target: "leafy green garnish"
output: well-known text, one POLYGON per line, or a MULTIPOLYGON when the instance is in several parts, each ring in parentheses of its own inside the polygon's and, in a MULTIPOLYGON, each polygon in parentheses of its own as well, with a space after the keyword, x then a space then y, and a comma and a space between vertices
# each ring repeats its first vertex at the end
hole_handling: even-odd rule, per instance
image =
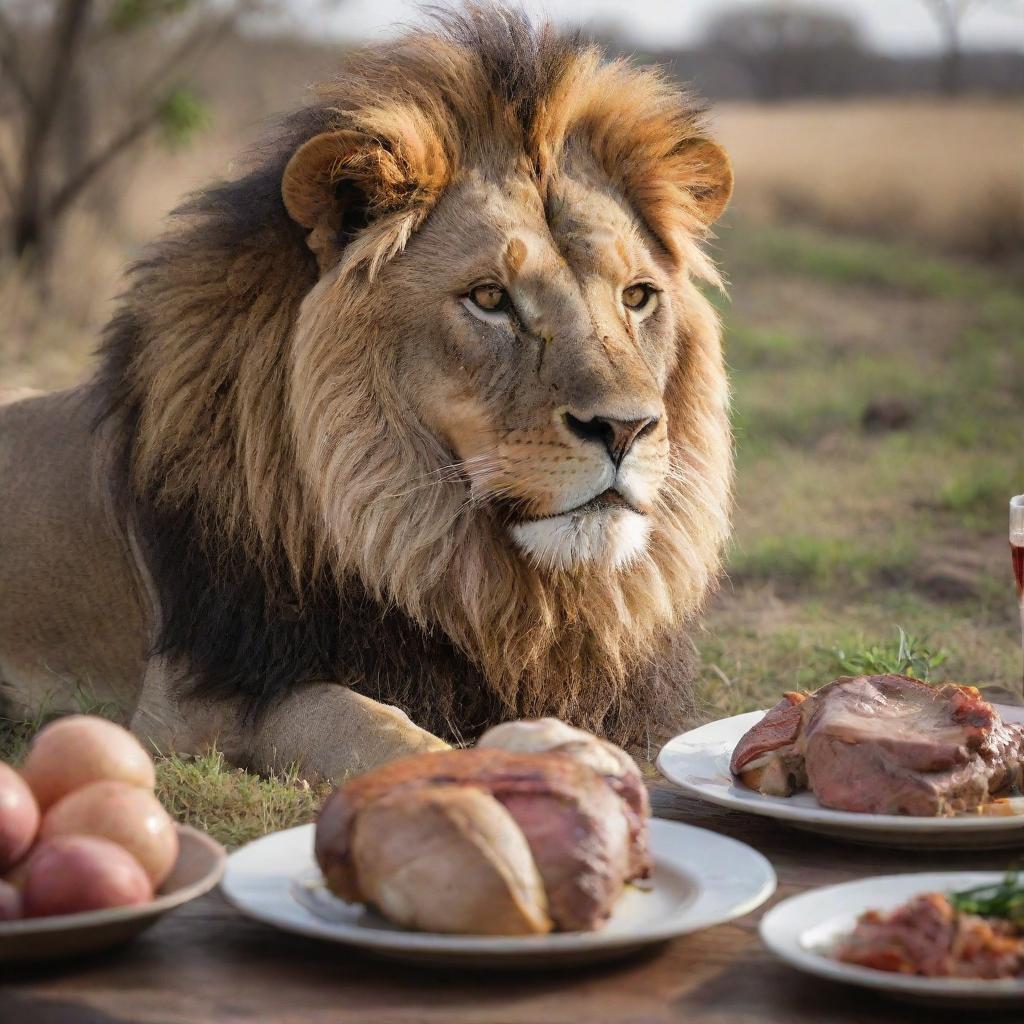
POLYGON ((1016 869, 1007 872, 1002 881, 947 895, 948 900, 953 908, 959 912, 1009 920, 1019 928, 1024 928, 1024 886, 1016 869))

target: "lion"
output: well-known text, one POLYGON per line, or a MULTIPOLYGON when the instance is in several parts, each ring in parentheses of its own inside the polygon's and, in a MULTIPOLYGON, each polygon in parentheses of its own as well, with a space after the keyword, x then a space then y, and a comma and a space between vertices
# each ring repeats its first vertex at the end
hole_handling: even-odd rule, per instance
POLYGON ((238 176, 193 196, 136 264, 102 342, 96 374, 76 389, 7 402, 0 412, 0 691, 9 716, 61 712, 98 702, 161 751, 196 752, 216 743, 232 763, 265 772, 295 764, 310 778, 340 778, 395 756, 467 741, 504 718, 552 715, 630 745, 652 742, 692 707, 692 626, 716 580, 729 527, 732 451, 720 325, 701 284, 721 284, 703 245, 732 192, 730 160, 710 136, 701 106, 657 70, 618 60, 509 11, 469 8, 390 44, 363 49, 255 151, 238 176))

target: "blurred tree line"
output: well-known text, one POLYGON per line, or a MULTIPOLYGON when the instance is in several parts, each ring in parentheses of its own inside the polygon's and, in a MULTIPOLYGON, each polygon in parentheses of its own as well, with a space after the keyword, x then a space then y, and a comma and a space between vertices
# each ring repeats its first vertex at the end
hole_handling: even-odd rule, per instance
MULTIPOLYGON (((933 17, 941 45, 938 54, 888 55, 869 49, 856 22, 842 13, 811 3, 761 1, 722 9, 708 20, 701 40, 696 46, 639 53, 640 59, 667 64, 680 77, 694 82, 701 93, 711 99, 753 99, 768 102, 805 97, 836 97, 930 93, 951 96, 969 91, 1008 96, 1024 93, 1024 53, 1009 48, 1004 51, 964 51, 961 40, 963 24, 973 10, 986 4, 1024 15, 1023 0, 889 0, 885 2, 922 5, 933 17)), ((634 52, 613 27, 598 34, 599 41, 615 52, 634 52)))

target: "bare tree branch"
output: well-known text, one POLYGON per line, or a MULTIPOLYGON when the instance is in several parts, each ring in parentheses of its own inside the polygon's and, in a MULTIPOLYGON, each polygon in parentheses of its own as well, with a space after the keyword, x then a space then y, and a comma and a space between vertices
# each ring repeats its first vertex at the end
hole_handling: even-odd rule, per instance
POLYGON ((64 0, 56 17, 50 49, 48 73, 36 104, 34 117, 28 129, 22 163, 26 169, 26 178, 30 178, 36 172, 68 82, 69 72, 85 32, 93 0, 64 0))
POLYGON ((162 111, 157 104, 150 109, 136 118, 83 163, 75 175, 61 186, 46 206, 45 215, 54 220, 59 218, 92 181, 100 173, 120 155, 138 141, 158 123, 162 111))
POLYGON ((43 53, 38 73, 28 77, 19 45, 22 25, 0 10, 0 81, 9 80, 12 86, 5 93, 25 106, 22 137, 13 165, 0 166, 0 189, 12 198, 12 246, 18 258, 31 253, 33 266, 44 276, 61 220, 66 212, 111 164, 143 139, 160 123, 177 82, 234 28, 242 17, 267 8, 274 0, 213 0, 197 5, 172 24, 185 30, 169 43, 162 27, 152 23, 162 43, 156 52, 161 58, 132 85, 130 94, 124 97, 127 119, 106 141, 78 147, 79 155, 55 184, 49 154, 55 131, 70 118, 77 121, 73 100, 79 62, 87 51, 104 66, 97 52, 114 37, 96 0, 53 0, 46 5, 52 16, 43 31, 43 53))
POLYGON ((139 87, 139 95, 148 95, 161 85, 189 59, 194 59, 220 42, 237 23, 240 17, 255 5, 250 3, 241 2, 235 4, 224 14, 218 18, 201 22, 194 26, 139 87))
MULTIPOLYGON (((46 207, 46 215, 53 219, 59 218, 97 176, 119 156, 144 137, 156 124, 160 116, 160 105, 154 101, 152 107, 132 121, 99 150, 85 161, 75 176, 60 187, 46 207)), ((235 25, 243 13, 255 5, 242 2, 237 4, 226 14, 212 22, 206 21, 195 26, 135 91, 137 96, 148 97, 188 59, 197 57, 220 41, 235 25)))
POLYGON ((17 193, 14 180, 5 160, 0 154, 0 186, 13 206, 17 193))
POLYGON ((4 12, 0 9, 0 59, 2 63, 4 76, 9 80, 27 108, 32 109, 36 103, 32 89, 21 65, 17 51, 17 38, 14 28, 4 12))

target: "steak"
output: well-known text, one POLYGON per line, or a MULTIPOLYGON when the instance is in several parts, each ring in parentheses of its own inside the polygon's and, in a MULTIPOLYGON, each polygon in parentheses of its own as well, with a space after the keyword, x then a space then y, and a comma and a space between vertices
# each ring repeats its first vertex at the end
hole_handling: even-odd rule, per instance
POLYGON ((1003 723, 995 709, 972 687, 949 684, 934 687, 903 675, 843 677, 808 695, 788 694, 742 737, 732 754, 731 769, 743 783, 768 795, 787 796, 801 789, 810 789, 822 805, 844 811, 921 816, 937 816, 977 810, 995 796, 1020 787, 1024 747, 1022 727, 1003 723))

